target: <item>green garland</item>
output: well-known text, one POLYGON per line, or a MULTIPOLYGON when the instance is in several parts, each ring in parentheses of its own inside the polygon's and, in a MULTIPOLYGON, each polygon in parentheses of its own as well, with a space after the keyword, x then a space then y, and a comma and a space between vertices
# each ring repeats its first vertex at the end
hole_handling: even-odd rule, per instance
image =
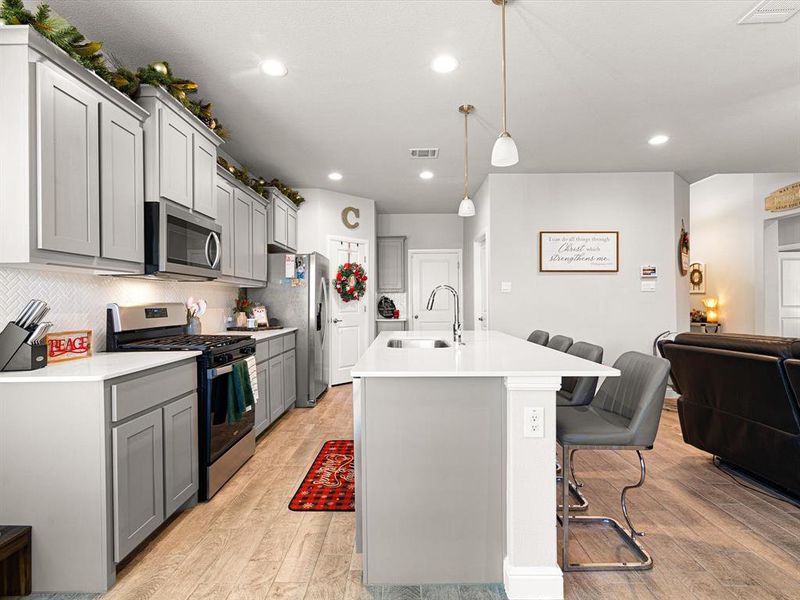
POLYGON ((298 207, 306 200, 298 192, 282 183, 278 179, 274 179, 268 183, 263 177, 252 178, 246 168, 239 168, 229 162, 222 157, 217 157, 218 164, 228 171, 238 180, 248 186, 261 196, 268 198, 268 188, 273 186, 277 188, 292 201, 298 207))
POLYGON ((43 3, 38 6, 35 13, 28 11, 21 0, 3 0, 0 10, 0 19, 9 25, 29 25, 40 34, 65 52, 80 64, 123 93, 132 98, 137 97, 140 85, 147 84, 164 88, 184 106, 218 135, 223 138, 227 137, 227 132, 213 115, 211 103, 190 99, 187 95, 197 93, 198 85, 190 80, 174 78, 167 62, 156 63, 140 68, 135 72, 122 67, 116 69, 109 65, 101 51, 103 42, 87 40, 77 29, 62 17, 52 12, 48 4, 43 3))

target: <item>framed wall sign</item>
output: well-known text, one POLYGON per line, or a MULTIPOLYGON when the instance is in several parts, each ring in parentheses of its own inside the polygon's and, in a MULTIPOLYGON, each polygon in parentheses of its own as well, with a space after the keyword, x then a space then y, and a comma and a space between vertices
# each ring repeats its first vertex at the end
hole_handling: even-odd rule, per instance
POLYGON ((692 262, 689 267, 689 272, 690 294, 706 294, 706 268, 704 263, 698 262, 692 262))
POLYGON ((618 272, 619 236, 619 231, 540 231, 539 242, 539 270, 543 272, 618 272))
POLYGON ((46 340, 48 359, 48 364, 86 358, 92 355, 93 351, 92 342, 92 330, 81 330, 77 331, 69 331, 52 333, 46 336, 46 340))

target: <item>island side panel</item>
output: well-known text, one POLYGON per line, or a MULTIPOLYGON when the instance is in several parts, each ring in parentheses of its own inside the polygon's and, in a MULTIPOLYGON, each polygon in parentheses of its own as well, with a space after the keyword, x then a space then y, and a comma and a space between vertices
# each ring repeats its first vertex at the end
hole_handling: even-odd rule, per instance
POLYGON ((502 581, 503 547, 503 397, 505 392, 502 378, 361 378, 361 480, 363 521, 364 582, 368 584, 495 583, 502 581))
POLYGON ((363 553, 363 520, 364 516, 362 499, 363 495, 362 488, 362 464, 363 460, 362 453, 362 392, 363 388, 361 378, 355 377, 353 381, 352 393, 353 413, 354 464, 355 488, 355 513, 356 522, 355 545, 355 553, 363 553))
POLYGON ((107 475, 107 440, 106 409, 102 382, 70 383, 3 383, 0 388, 0 522, 32 526, 32 559, 33 591, 38 592, 68 591, 103 592, 115 581, 114 565, 110 559, 107 475))

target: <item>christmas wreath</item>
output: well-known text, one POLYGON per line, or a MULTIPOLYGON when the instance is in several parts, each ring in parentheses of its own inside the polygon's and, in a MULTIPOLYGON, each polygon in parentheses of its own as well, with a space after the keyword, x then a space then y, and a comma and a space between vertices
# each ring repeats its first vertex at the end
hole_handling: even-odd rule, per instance
POLYGON ((362 264, 348 262, 338 267, 335 284, 336 289, 344 303, 353 300, 359 300, 366 293, 366 282, 368 278, 362 264))

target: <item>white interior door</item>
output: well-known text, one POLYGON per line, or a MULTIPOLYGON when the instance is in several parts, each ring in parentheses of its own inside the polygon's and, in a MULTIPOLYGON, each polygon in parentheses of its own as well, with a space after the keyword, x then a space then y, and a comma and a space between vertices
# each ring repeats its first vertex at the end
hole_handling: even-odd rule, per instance
POLYGON ((356 241, 330 237, 329 242, 329 253, 331 276, 331 343, 330 347, 331 385, 347 383, 352 381, 351 370, 368 346, 369 325, 368 296, 357 301, 343 302, 333 285, 339 265, 356 262, 364 265, 368 278, 368 284, 375 281, 366 262, 367 256, 367 242, 363 240, 356 241))
POLYGON ((780 279, 779 312, 781 335, 787 337, 800 337, 800 252, 779 252, 780 267, 779 271, 780 279))
POLYGON ((475 315, 474 330, 488 330, 488 267, 486 238, 485 235, 475 242, 474 249, 474 263, 475 315))
POLYGON ((425 307, 432 290, 438 285, 447 284, 455 288, 461 295, 460 250, 444 250, 440 251, 410 251, 409 256, 411 316, 411 330, 439 330, 448 331, 452 329, 454 314, 454 298, 448 291, 441 291, 436 296, 433 310, 429 311, 425 307))

